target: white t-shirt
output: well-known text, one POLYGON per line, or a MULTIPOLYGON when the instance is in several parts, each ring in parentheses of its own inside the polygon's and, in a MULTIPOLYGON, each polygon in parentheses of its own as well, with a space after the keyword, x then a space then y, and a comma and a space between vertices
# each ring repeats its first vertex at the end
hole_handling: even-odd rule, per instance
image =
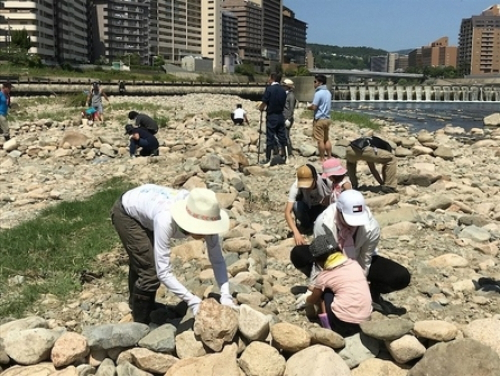
MULTIPOLYGON (((190 193, 186 190, 177 190, 153 184, 146 184, 126 192, 122 197, 122 206, 127 214, 138 221, 146 228, 154 232, 154 249, 157 277, 167 288, 184 301, 189 300, 193 295, 177 280, 172 271, 170 259, 171 248, 171 239, 181 239, 187 237, 171 217, 171 209, 174 203, 185 199, 190 193)), ((219 235, 206 235, 205 240, 207 245, 208 255, 214 271, 214 275, 219 286, 228 281, 226 265, 222 254, 219 235)))
POLYGON ((234 117, 234 119, 244 119, 246 112, 243 108, 237 108, 233 111, 234 117))

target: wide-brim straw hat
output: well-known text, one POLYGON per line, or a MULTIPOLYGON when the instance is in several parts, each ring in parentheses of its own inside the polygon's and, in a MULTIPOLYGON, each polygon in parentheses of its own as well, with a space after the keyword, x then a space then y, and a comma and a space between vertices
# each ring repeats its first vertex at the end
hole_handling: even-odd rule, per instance
POLYGON ((219 234, 225 232, 229 229, 230 221, 226 212, 221 209, 215 193, 209 189, 195 188, 190 193, 186 199, 175 203, 172 207, 171 215, 174 220, 183 230, 192 234, 204 235, 219 234))

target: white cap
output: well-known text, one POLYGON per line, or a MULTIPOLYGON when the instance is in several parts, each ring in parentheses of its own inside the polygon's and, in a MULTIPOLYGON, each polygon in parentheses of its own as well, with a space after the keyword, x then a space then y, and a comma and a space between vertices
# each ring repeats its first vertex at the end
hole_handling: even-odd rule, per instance
POLYGON ((344 219, 346 223, 350 226, 356 227, 361 226, 368 224, 369 220, 369 216, 366 207, 365 201, 363 195, 358 191, 351 189, 345 191, 341 193, 337 199, 336 203, 336 207, 339 212, 341 212, 344 219))

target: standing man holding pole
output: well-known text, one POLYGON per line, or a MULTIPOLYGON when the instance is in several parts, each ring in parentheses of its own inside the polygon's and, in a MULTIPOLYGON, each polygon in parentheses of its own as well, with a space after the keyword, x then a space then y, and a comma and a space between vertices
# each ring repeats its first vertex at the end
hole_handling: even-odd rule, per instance
POLYGON ((271 73, 268 79, 268 85, 263 96, 259 109, 262 113, 266 109, 266 159, 260 162, 262 164, 266 164, 271 162, 271 156, 274 150, 276 155, 279 153, 281 161, 279 164, 284 164, 286 160, 286 154, 285 150, 287 143, 285 124, 283 113, 286 101, 286 90, 280 85, 281 75, 277 73, 271 73), (275 152, 277 148, 278 153, 275 152))

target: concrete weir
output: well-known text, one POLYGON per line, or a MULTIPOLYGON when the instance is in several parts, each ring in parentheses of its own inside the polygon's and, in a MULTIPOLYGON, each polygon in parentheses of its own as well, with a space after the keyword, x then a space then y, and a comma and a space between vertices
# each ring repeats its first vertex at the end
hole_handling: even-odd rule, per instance
MULTIPOLYGON (((100 85, 108 95, 129 95, 138 96, 175 95, 182 95, 194 93, 203 93, 220 94, 237 95, 248 98, 259 98, 263 93, 266 85, 257 83, 230 83, 226 82, 216 83, 186 82, 144 82, 136 81, 134 82, 125 82, 125 93, 120 93, 118 87, 118 82, 101 82, 100 85)), ((17 96, 45 95, 62 94, 73 94, 82 93, 91 89, 91 82, 82 82, 60 81, 48 81, 12 82, 14 86, 13 94, 17 96)))
POLYGON ((409 85, 405 86, 401 85, 354 85, 332 85, 332 96, 334 100, 347 101, 435 101, 496 102, 500 102, 500 86, 474 85, 409 85))

